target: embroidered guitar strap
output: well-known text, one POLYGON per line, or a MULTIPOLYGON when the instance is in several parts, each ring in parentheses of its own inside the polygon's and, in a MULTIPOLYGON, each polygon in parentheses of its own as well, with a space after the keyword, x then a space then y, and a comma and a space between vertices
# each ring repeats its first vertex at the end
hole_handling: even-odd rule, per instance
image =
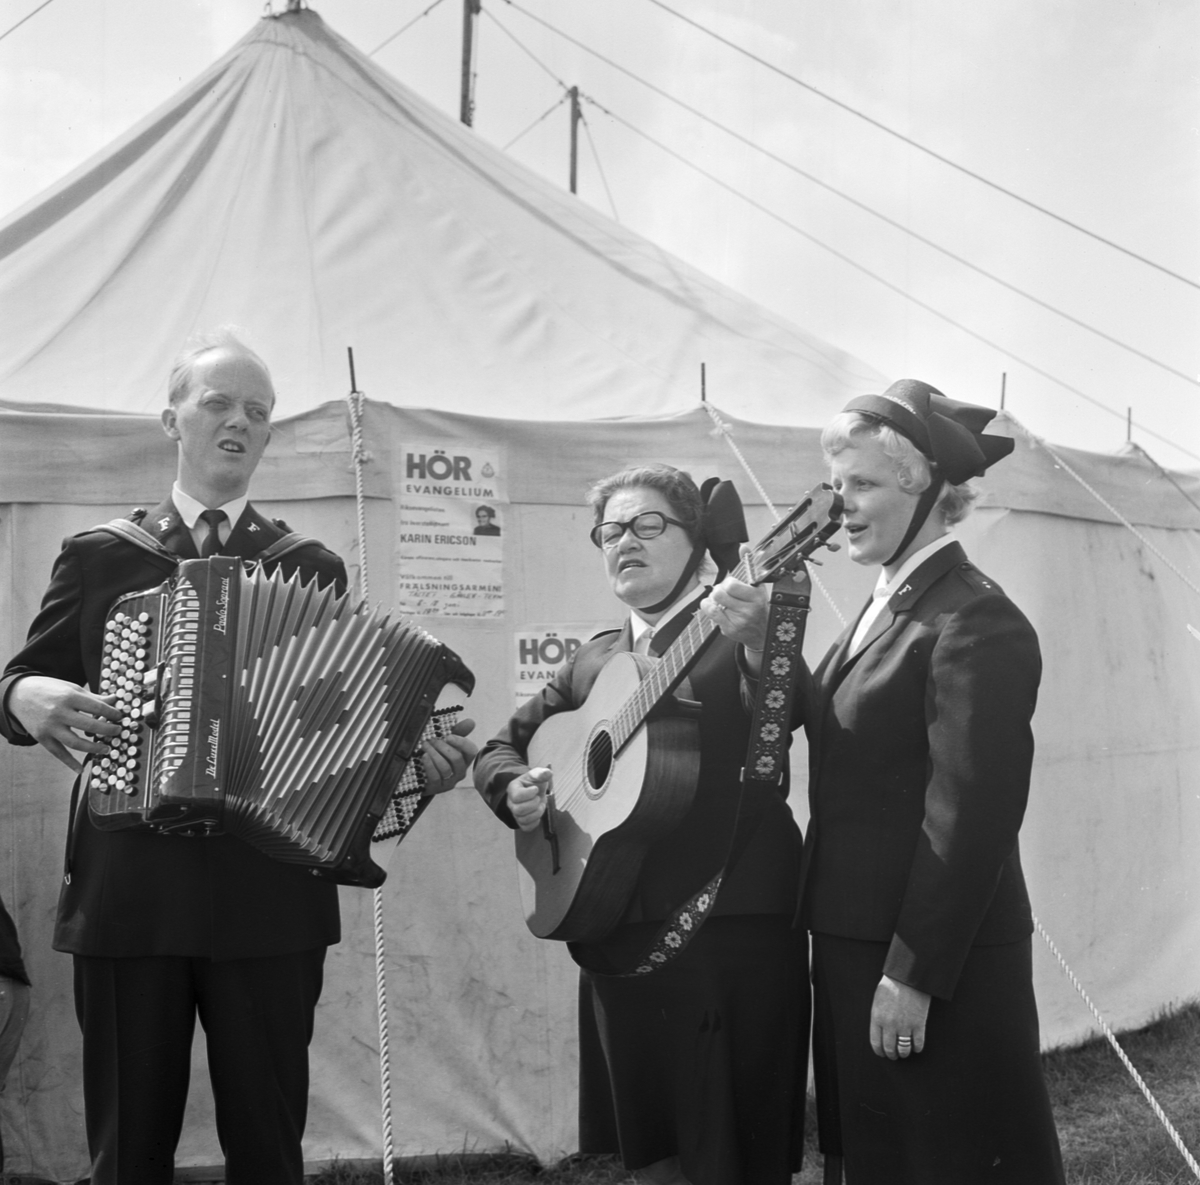
POLYGON ((801 663, 806 621, 810 606, 810 596, 789 576, 776 581, 772 588, 767 633, 746 761, 743 771, 743 783, 762 783, 764 787, 777 788, 784 775, 787 741, 791 731, 791 712, 801 663))
POLYGON ((777 790, 785 776, 787 743, 791 730, 791 716, 810 600, 808 594, 788 575, 773 584, 765 646, 746 759, 739 789, 739 802, 728 855, 720 871, 665 921, 631 970, 607 974, 617 977, 643 976, 660 969, 685 950, 715 906, 722 883, 739 856, 752 828, 745 825, 746 788, 752 788, 751 801, 762 802, 762 795, 777 790))

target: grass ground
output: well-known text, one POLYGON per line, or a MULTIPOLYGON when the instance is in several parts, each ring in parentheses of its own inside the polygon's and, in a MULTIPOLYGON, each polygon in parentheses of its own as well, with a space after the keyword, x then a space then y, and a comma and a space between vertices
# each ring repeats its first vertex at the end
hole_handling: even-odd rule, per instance
MULTIPOLYGON (((1068 1185, 1185 1185, 1196 1180, 1153 1111, 1107 1042, 1101 1039, 1045 1055, 1044 1064, 1064 1157, 1068 1185)), ((1120 1043, 1194 1156, 1200 1157, 1200 1000, 1159 1019, 1145 1028, 1120 1035, 1120 1043)), ((517 1156, 489 1157, 446 1156, 401 1173, 405 1185, 523 1185, 536 1179, 538 1185, 626 1185, 631 1179, 616 1160, 575 1156, 548 1168, 517 1156)), ((311 1179, 311 1185, 384 1185, 381 1170, 338 1165, 311 1179)), ((794 1185, 820 1185, 821 1159, 811 1132, 804 1171, 794 1179, 794 1185)))

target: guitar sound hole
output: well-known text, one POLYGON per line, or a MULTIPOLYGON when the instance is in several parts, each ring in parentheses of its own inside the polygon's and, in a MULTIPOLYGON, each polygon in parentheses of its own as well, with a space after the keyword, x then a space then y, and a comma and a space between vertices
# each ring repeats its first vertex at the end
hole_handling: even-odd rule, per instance
POLYGON ((590 790, 599 790, 604 786, 610 775, 613 759, 612 737, 604 730, 594 736, 589 745, 587 760, 587 775, 590 790))

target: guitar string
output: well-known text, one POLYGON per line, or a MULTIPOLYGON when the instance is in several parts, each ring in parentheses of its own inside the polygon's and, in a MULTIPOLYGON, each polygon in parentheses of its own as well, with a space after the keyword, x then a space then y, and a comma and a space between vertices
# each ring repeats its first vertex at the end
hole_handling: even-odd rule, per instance
MULTIPOLYGON (((668 649, 615 714, 607 731, 612 740, 612 753, 609 769, 628 740, 641 725, 646 717, 676 681, 682 668, 690 662, 699 648, 718 627, 706 617, 697 614, 668 649)), ((555 801, 559 808, 568 810, 581 802, 581 796, 587 796, 591 786, 585 758, 581 768, 581 777, 570 784, 565 794, 555 789, 555 801)), ((736 579, 744 579, 748 573, 743 559, 731 572, 736 579)))

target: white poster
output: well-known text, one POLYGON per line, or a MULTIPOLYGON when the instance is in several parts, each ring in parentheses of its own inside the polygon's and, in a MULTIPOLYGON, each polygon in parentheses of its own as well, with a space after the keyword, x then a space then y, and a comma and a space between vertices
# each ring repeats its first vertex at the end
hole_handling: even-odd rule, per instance
POLYGON ((402 451, 398 500, 397 579, 397 605, 401 612, 414 615, 468 618, 501 618, 504 612, 503 551, 507 498, 501 453, 460 443, 448 447, 432 443, 410 443, 402 451))
POLYGON ((537 694, 583 643, 605 627, 600 624, 566 624, 530 626, 514 634, 514 708, 537 694))

